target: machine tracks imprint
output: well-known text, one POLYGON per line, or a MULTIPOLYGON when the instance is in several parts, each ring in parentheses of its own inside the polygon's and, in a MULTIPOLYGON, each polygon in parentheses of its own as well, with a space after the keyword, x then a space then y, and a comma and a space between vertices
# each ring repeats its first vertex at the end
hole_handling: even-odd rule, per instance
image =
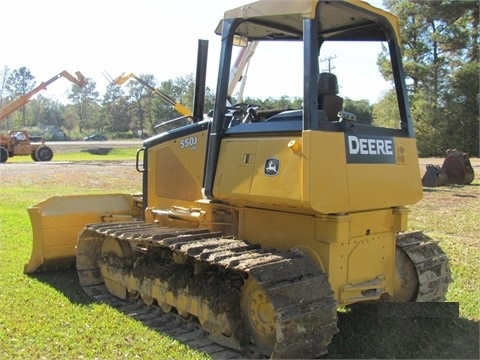
MULTIPOLYGON (((169 228, 137 221, 125 223, 88 225, 80 236, 77 251, 77 267, 81 285, 87 290, 105 283, 109 293, 124 299, 132 296, 141 297, 143 304, 160 308, 160 320, 170 313, 185 322, 200 324, 190 328, 198 330, 190 334, 196 341, 208 334, 208 338, 221 346, 219 351, 232 351, 228 355, 245 357, 249 354, 257 358, 259 353, 274 358, 304 358, 325 354, 333 336, 337 331, 336 304, 328 280, 328 275, 322 272, 310 258, 300 253, 279 251, 263 248, 205 229, 169 228)), ((225 353, 219 356, 223 358, 229 357, 225 353)))
POLYGON ((176 313, 164 313, 158 305, 147 305, 139 298, 134 296, 130 296, 126 299, 120 299, 110 294, 104 285, 83 286, 84 291, 93 299, 98 302, 105 304, 116 309, 125 315, 162 334, 167 335, 199 351, 209 355, 213 359, 256 359, 261 358, 261 354, 253 347, 247 352, 237 351, 218 344, 209 339, 207 333, 201 329, 199 322, 194 320, 190 321, 186 321, 176 313))

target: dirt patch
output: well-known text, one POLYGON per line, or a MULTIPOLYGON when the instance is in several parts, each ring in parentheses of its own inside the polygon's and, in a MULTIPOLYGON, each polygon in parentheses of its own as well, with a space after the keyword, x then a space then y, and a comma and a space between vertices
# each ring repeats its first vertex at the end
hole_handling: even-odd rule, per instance
POLYGON ((108 155, 113 148, 102 148, 99 147, 95 148, 91 148, 84 150, 81 151, 83 152, 87 152, 94 155, 108 155))
POLYGON ((43 162, 21 163, 4 163, 0 165, 0 183, 4 186, 37 187, 51 187, 60 185, 91 189, 103 189, 107 192, 113 192, 117 189, 136 189, 135 191, 140 192, 142 188, 142 174, 137 171, 135 167, 135 163, 131 161, 85 161, 81 162, 43 162))

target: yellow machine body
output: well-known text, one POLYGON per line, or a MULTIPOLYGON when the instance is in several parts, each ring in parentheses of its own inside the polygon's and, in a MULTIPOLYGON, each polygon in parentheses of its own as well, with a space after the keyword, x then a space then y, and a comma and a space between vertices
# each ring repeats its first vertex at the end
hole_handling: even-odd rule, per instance
POLYGON ((103 194, 99 195, 87 195, 52 197, 27 209, 33 229, 33 245, 31 257, 23 269, 27 273, 64 268, 75 263, 77 239, 78 235, 87 223, 128 221, 141 216, 141 203, 135 196, 127 194, 103 194))
MULTIPOLYGON (((215 197, 221 204, 203 199, 200 186, 204 173, 202 159, 206 146, 206 134, 204 130, 148 148, 148 164, 147 219, 171 226, 204 227, 243 239, 252 243, 284 250, 297 249, 309 254, 328 275, 330 282, 339 302, 344 304, 380 298, 384 294, 395 295, 395 242, 396 234, 407 230, 408 211, 405 206, 417 202, 422 194, 415 139, 391 138, 383 141, 391 142, 391 163, 357 164, 347 162, 349 138, 340 133, 316 131, 305 131, 289 136, 272 136, 230 137, 222 141, 214 188, 215 197), (265 175, 271 158, 278 161, 277 173, 265 175), (218 218, 224 207, 236 216, 218 218)), ((371 145, 370 153, 375 153, 373 146, 381 146, 378 142, 371 145)))
POLYGON ((216 198, 243 205, 240 211, 239 237, 266 247, 270 246, 282 249, 296 248, 310 254, 329 275, 330 282, 340 303, 349 303, 370 297, 378 299, 384 292, 393 295, 393 283, 395 267, 395 234, 406 230, 408 212, 403 206, 419 201, 422 194, 421 183, 411 180, 419 178, 415 141, 411 139, 393 139, 396 157, 392 164, 347 164, 344 134, 310 131, 297 138, 283 137, 252 139, 225 139, 222 144, 214 191, 216 198), (274 176, 264 176, 270 158, 278 159, 278 174, 274 176), (368 296, 361 296, 361 291, 372 289, 368 296), (410 184, 408 191, 405 190, 405 184, 410 184))

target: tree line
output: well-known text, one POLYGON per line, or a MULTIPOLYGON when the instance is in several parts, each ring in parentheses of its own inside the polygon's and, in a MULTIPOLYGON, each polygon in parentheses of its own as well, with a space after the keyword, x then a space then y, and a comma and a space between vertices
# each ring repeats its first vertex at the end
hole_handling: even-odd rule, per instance
MULTIPOLYGON (((480 73, 478 41, 479 9, 478 0, 384 0, 385 9, 398 16, 402 40, 402 50, 405 74, 420 156, 444 156, 446 149, 453 148, 468 152, 472 156, 479 156, 479 131, 480 73)), ((92 79, 84 86, 72 85, 68 94, 69 104, 63 104, 40 95, 0 124, 0 131, 15 127, 40 129, 50 126, 61 128, 73 139, 81 139, 84 135, 95 132, 106 134, 113 138, 124 138, 153 135, 156 125, 179 116, 167 102, 140 83, 133 80, 123 86, 109 85, 104 95, 100 96, 92 79)), ((358 121, 380 126, 385 125, 385 118, 391 123, 399 123, 395 94, 393 88, 373 105, 367 100, 355 101, 346 97, 343 110, 357 114, 358 121)), ((4 105, 35 87, 35 78, 25 66, 11 71, 6 66, 0 76, 0 106, 4 105)), ((188 108, 193 104, 194 82, 193 74, 157 83, 152 74, 139 74, 141 79, 188 108)), ((260 105, 261 109, 286 108, 300 108, 302 100, 285 96, 278 99, 244 98, 244 102, 260 105)), ((377 65, 382 75, 387 80, 392 78, 385 51, 378 55, 377 65)), ((205 111, 213 110, 215 94, 213 90, 207 87, 205 101, 205 111)), ((166 130, 179 124, 168 124, 161 130, 166 130)))
MULTIPOLYGON (((468 152, 472 156, 479 156, 479 136, 480 128, 479 121, 480 89, 479 78, 480 74, 479 53, 479 0, 384 0, 384 6, 392 13, 398 16, 402 42, 403 59, 412 115, 415 126, 418 150, 422 156, 444 156, 446 149, 453 148, 468 152)), ((374 118, 388 118, 394 108, 395 95, 391 92, 385 95, 374 108, 373 114, 374 118)), ((388 80, 392 75, 386 64, 385 54, 379 54, 378 63, 384 77, 388 80)))

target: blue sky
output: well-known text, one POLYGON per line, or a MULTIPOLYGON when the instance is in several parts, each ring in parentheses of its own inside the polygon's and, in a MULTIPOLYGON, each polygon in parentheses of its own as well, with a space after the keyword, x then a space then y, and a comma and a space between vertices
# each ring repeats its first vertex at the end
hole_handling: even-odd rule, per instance
MULTIPOLYGON (((198 38, 209 40, 209 61, 206 84, 214 90, 219 56, 219 37, 213 33, 225 10, 245 4, 250 0, 180 0, 164 1, 142 0, 131 1, 123 0, 86 0, 79 2, 56 0, 7 0, 2 2, 2 12, 0 24, 2 31, 2 54, 0 58, 0 72, 7 66, 12 70, 25 65, 35 77, 37 83, 47 80, 64 69, 72 73, 78 70, 97 83, 97 90, 103 95, 107 82, 101 73, 106 70, 113 78, 121 73, 153 74, 158 82, 183 76, 195 72, 197 43, 198 38)), ((264 50, 259 47, 253 58, 246 89, 252 91, 252 95, 259 97, 288 95, 294 97, 294 86, 286 86, 285 80, 263 88, 255 83, 255 73, 262 70, 261 55, 264 50), (260 60, 254 65, 257 56, 260 60)), ((67 80, 59 79, 41 94, 46 97, 62 99, 65 92, 71 85, 67 80)), ((355 56, 377 56, 378 50, 368 51, 364 49, 355 56)), ((347 82, 339 82, 342 89, 350 97, 354 98, 347 82)), ((371 98, 373 102, 384 85, 370 83, 377 88, 371 98)), ((381 0, 368 1, 373 5, 381 7, 381 0)), ((339 64, 341 56, 337 55, 332 64, 339 64)), ((372 78, 365 70, 361 75, 368 79, 372 78)))

